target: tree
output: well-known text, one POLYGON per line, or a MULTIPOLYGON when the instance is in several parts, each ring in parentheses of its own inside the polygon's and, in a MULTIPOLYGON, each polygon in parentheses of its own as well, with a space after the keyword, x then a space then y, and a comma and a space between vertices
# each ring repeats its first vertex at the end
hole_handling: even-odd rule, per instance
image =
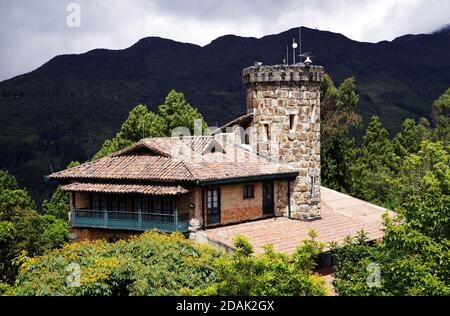
POLYGON ((346 80, 337 89, 329 76, 325 74, 321 90, 321 150, 322 162, 321 171, 323 184, 330 188, 341 191, 348 192, 350 185, 350 175, 348 171, 354 162, 356 156, 355 139, 349 137, 350 129, 359 127, 361 122, 361 118, 356 112, 359 99, 356 90, 354 78, 350 78, 346 80))
POLYGON ((388 180, 393 178, 400 159, 395 155, 393 146, 388 138, 389 134, 387 130, 383 127, 379 118, 374 115, 367 129, 361 146, 357 151, 357 161, 350 167, 351 179, 351 193, 357 197, 379 205, 388 204, 391 199, 392 192, 388 184, 388 180))
POLYGON ((26 258, 20 269, 15 286, 7 290, 7 294, 25 296, 45 295, 50 296, 167 296, 180 295, 184 289, 204 288, 216 280, 216 272, 214 268, 214 261, 224 254, 207 246, 194 243, 180 234, 169 235, 156 232, 148 232, 129 240, 112 243, 108 243, 104 241, 90 241, 75 243, 47 252, 44 256, 33 258, 26 258), (71 271, 75 273, 73 279, 75 287, 68 283, 68 277, 71 271))
POLYGON ((191 106, 187 101, 183 93, 176 92, 175 90, 171 90, 167 96, 164 103, 159 107, 159 114, 165 123, 167 132, 167 137, 171 135, 173 130, 178 127, 185 127, 189 129, 192 135, 194 132, 194 124, 195 120, 201 120, 202 133, 207 127, 207 126, 202 116, 197 109, 191 106))
POLYGON ((402 200, 398 209, 408 223, 410 227, 430 237, 434 240, 450 239, 450 145, 446 149, 441 142, 435 143, 426 141, 421 143, 421 150, 416 154, 410 154, 404 161, 401 169, 397 187, 401 194, 402 200))
POLYGON ((313 240, 305 241, 303 245, 298 248, 295 254, 289 255, 275 252, 272 245, 265 246, 265 254, 253 256, 253 248, 246 238, 242 236, 235 236, 235 241, 236 252, 230 256, 224 256, 218 259, 215 265, 217 272, 217 281, 205 289, 194 291, 195 295, 232 296, 312 296, 323 296, 327 294, 323 279, 312 272, 314 265, 314 258, 321 250, 322 245, 313 240))
POLYGON ((435 140, 443 142, 446 146, 450 144, 450 87, 446 92, 433 103, 432 109, 432 113, 433 121, 436 126, 433 135, 435 140))
POLYGON ((3 171, 0 171, 0 282, 12 284, 17 273, 17 266, 20 262, 20 258, 25 254, 33 256, 42 254, 49 249, 60 246, 67 240, 68 232, 68 226, 67 222, 56 218, 50 215, 42 216, 35 210, 35 205, 28 193, 24 190, 18 187, 17 183, 14 177, 3 171))
POLYGON ((430 133, 429 122, 425 119, 421 119, 420 123, 417 125, 413 119, 407 119, 402 125, 402 129, 395 137, 392 142, 393 144, 395 153, 400 157, 404 157, 410 153, 416 153, 420 150, 420 146, 421 142, 430 138, 430 133))
MULTIPOLYGON (((51 200, 44 200, 42 206, 42 211, 41 211, 43 215, 51 215, 55 217, 63 220, 68 221, 68 213, 70 209, 69 202, 69 197, 67 192, 63 192, 59 186, 52 195, 51 200)), ((81 164, 78 162, 71 162, 66 168, 73 168, 78 166, 81 164)))
POLYGON ((93 158, 94 160, 99 159, 133 144, 144 138, 151 137, 169 137, 174 129, 178 127, 186 127, 193 133, 195 120, 201 120, 203 131, 207 127, 200 113, 187 102, 183 94, 172 90, 169 93, 164 102, 159 108, 158 114, 148 110, 147 106, 141 104, 135 107, 131 112, 119 131, 113 139, 105 141, 102 147, 93 158))
POLYGON ((450 166, 449 147, 444 147, 442 143, 435 143, 423 141, 419 153, 408 155, 402 165, 395 189, 403 196, 396 211, 398 215, 394 219, 384 215, 385 234, 384 239, 373 246, 367 245, 365 238, 350 239, 341 247, 334 247, 333 253, 337 256, 338 262, 334 285, 340 295, 450 295, 450 224, 450 200, 449 196, 450 180, 450 166), (373 271, 368 270, 371 264, 376 264, 379 268, 379 284, 375 286, 369 286, 367 281, 373 271))
POLYGON ((123 124, 117 136, 118 138, 129 141, 133 142, 133 143, 147 137, 165 137, 168 133, 165 124, 166 122, 160 117, 156 114, 148 110, 147 106, 143 105, 137 105, 129 114, 128 118, 123 124))

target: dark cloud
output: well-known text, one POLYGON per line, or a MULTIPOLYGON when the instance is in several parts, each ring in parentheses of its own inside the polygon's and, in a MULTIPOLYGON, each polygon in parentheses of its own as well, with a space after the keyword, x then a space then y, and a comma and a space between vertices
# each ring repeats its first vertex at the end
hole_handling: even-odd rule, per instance
POLYGON ((398 36, 409 33, 423 33, 430 32, 450 22, 450 1, 446 0, 307 0, 127 0, 0 0, 0 81, 34 69, 56 55, 67 53, 80 53, 99 47, 118 49, 128 47, 141 38, 147 36, 159 36, 204 45, 219 36, 229 34, 257 37, 280 32, 299 25, 339 32, 355 40, 370 41, 391 40, 398 36), (81 28, 69 28, 66 24, 67 13, 66 8, 70 2, 79 3, 81 8, 81 28))

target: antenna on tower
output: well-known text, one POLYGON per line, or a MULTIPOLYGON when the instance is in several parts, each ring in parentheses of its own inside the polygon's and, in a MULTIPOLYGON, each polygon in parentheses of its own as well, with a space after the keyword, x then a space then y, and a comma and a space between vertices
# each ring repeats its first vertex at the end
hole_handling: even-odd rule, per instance
POLYGON ((293 38, 293 42, 292 46, 293 50, 293 63, 295 66, 296 62, 295 56, 296 52, 296 48, 298 47, 298 45, 295 41, 295 38, 293 38))
POLYGON ((286 65, 289 65, 289 47, 287 44, 286 49, 286 65))
POLYGON ((299 61, 301 65, 303 63, 302 58, 302 41, 301 26, 299 28, 299 46, 300 58, 299 56, 300 60, 299 61))
POLYGON ((302 53, 302 39, 301 26, 299 29, 299 33, 300 49, 299 47, 300 53, 299 57, 300 61, 300 64, 304 65, 303 60, 303 58, 306 58, 305 63, 305 64, 310 65, 312 64, 312 62, 311 58, 314 57, 311 53, 311 52, 302 53))

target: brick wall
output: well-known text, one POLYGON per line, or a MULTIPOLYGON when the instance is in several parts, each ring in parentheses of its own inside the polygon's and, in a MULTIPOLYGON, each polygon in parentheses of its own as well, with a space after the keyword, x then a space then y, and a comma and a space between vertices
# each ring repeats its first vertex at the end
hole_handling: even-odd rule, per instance
POLYGON ((253 183, 254 187, 254 199, 243 199, 243 184, 229 185, 221 187, 221 223, 223 225, 245 221, 258 219, 263 217, 262 206, 262 183, 253 183))

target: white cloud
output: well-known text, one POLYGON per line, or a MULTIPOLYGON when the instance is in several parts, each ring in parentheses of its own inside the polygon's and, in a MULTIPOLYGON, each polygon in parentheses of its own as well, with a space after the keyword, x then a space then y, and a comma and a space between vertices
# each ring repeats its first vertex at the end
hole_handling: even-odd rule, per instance
POLYGON ((81 53, 96 48, 122 49, 130 46, 141 38, 149 36, 158 36, 201 45, 207 44, 217 37, 228 34, 258 37, 281 32, 300 25, 341 33, 354 40, 375 42, 383 40, 389 40, 408 33, 423 33, 430 32, 450 22, 450 0, 318 0, 314 1, 298 0, 149 0, 67 0, 0 0, 0 80, 32 70, 57 55, 65 53, 81 53), (82 21, 81 28, 68 28, 66 24, 66 6, 71 2, 80 3, 82 21))

